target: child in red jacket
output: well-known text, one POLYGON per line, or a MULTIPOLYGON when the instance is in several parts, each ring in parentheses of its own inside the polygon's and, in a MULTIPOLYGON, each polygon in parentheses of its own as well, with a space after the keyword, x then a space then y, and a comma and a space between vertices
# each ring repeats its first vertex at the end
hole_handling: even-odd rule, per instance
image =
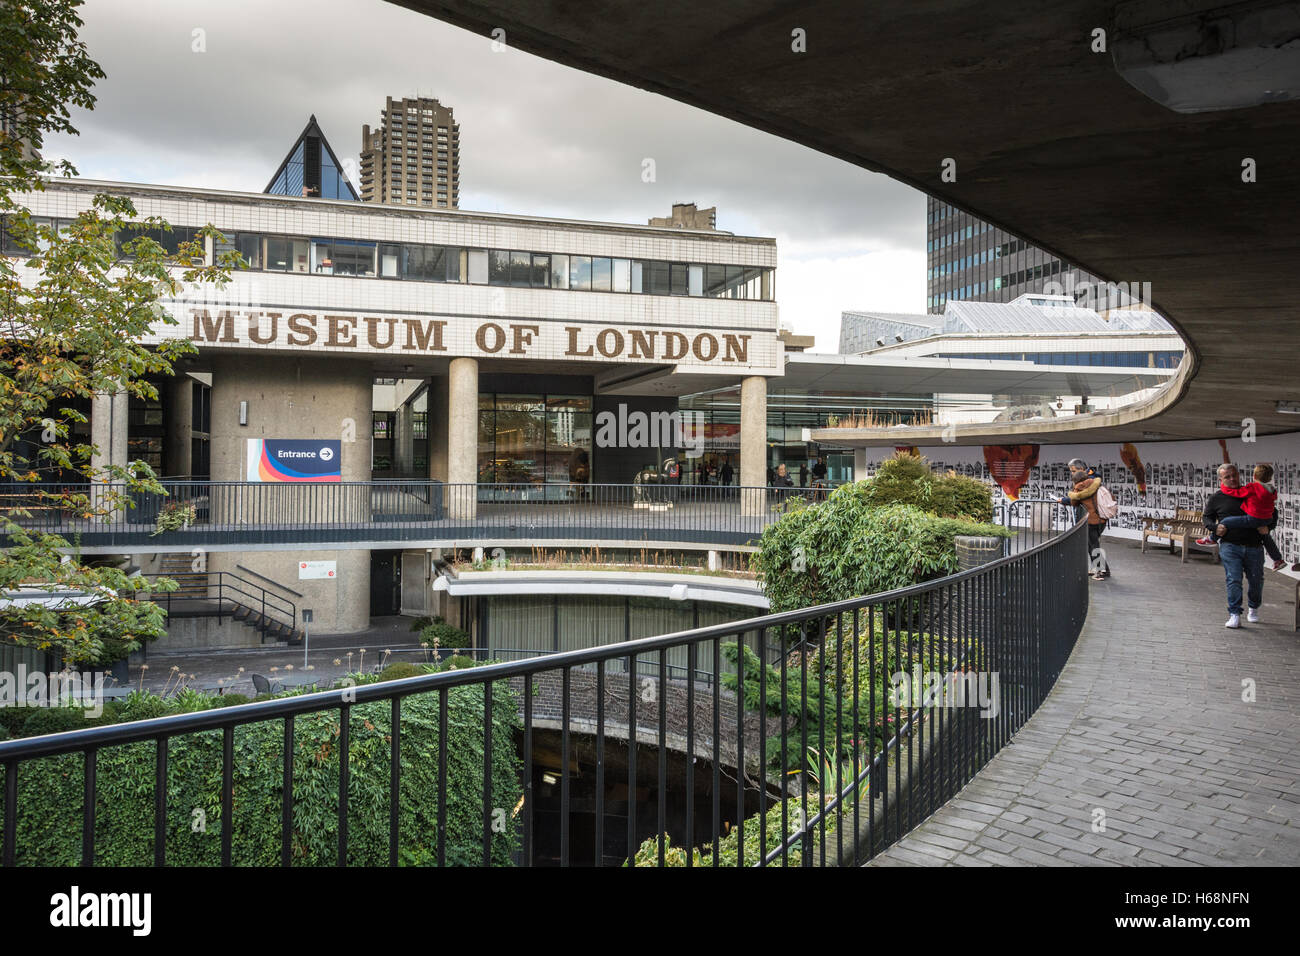
MULTIPOLYGON (((1271 522, 1274 517, 1277 492, 1272 484, 1273 468, 1266 464, 1258 464, 1252 473, 1255 480, 1239 488, 1232 488, 1222 485, 1220 489, 1224 494, 1242 499, 1242 508, 1244 515, 1221 519, 1218 527, 1230 529, 1249 529, 1271 522)), ((1285 563, 1271 533, 1263 535, 1263 545, 1273 561, 1273 570, 1281 568, 1285 563)), ((1218 539, 1214 536, 1198 539, 1199 544, 1212 544, 1218 539)))

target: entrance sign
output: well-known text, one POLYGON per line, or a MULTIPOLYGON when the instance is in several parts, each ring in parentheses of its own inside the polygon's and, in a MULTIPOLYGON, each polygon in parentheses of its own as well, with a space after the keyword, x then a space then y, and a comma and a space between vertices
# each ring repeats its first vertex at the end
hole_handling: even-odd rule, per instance
POLYGON ((299 580, 318 579, 333 579, 337 578, 336 561, 299 561, 299 580))
POLYGON ((248 439, 247 480, 252 482, 341 482, 341 440, 316 440, 248 439))

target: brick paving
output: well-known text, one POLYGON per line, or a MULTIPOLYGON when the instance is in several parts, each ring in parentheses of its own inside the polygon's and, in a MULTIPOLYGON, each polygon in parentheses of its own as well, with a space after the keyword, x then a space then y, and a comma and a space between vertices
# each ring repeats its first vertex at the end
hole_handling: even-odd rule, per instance
POLYGON ((1223 571, 1205 557, 1184 564, 1163 550, 1141 554, 1135 543, 1106 539, 1113 578, 1093 583, 1089 614, 1076 649, 1051 694, 1013 740, 960 793, 869 865, 1054 866, 1225 866, 1300 864, 1300 636, 1293 631, 1295 579, 1267 571, 1261 623, 1228 630, 1223 571), (1243 702, 1243 681, 1254 681, 1256 700, 1243 702))

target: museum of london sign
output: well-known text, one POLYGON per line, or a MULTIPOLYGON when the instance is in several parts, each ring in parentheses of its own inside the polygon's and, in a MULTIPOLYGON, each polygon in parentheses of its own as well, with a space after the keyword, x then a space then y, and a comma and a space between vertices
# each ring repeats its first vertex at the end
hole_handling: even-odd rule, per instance
POLYGON ((707 367, 770 368, 776 366, 776 334, 724 332, 546 321, 492 320, 277 311, 250 309, 215 309, 192 306, 177 314, 181 325, 161 325, 154 328, 158 338, 189 337, 197 347, 261 347, 335 353, 385 353, 607 362, 675 363, 707 367))

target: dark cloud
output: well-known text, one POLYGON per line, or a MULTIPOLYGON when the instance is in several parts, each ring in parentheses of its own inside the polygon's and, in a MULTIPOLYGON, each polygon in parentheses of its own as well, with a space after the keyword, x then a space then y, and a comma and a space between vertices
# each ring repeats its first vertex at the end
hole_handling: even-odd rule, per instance
POLYGON ((463 208, 632 222, 667 213, 673 201, 719 207, 718 227, 740 233, 778 237, 782 265, 790 265, 789 278, 819 276, 819 289, 799 288, 806 279, 778 284, 783 321, 818 334, 820 348, 832 348, 840 308, 924 309, 924 198, 910 187, 702 111, 510 49, 494 54, 490 40, 377 0, 236 0, 88 0, 82 37, 109 76, 97 87, 98 108, 75 118, 82 136, 49 141, 46 153, 71 157, 83 176, 260 191, 312 112, 338 154, 356 160, 362 123, 376 124, 386 95, 434 95, 455 109, 462 140, 461 204, 463 208), (867 263, 850 276, 825 267, 827 261, 867 263), (879 275, 897 271, 900 256, 916 266, 888 284, 879 275), (641 181, 645 159, 655 160, 656 181, 641 181), (869 259, 878 252, 891 270, 871 269, 869 259))

